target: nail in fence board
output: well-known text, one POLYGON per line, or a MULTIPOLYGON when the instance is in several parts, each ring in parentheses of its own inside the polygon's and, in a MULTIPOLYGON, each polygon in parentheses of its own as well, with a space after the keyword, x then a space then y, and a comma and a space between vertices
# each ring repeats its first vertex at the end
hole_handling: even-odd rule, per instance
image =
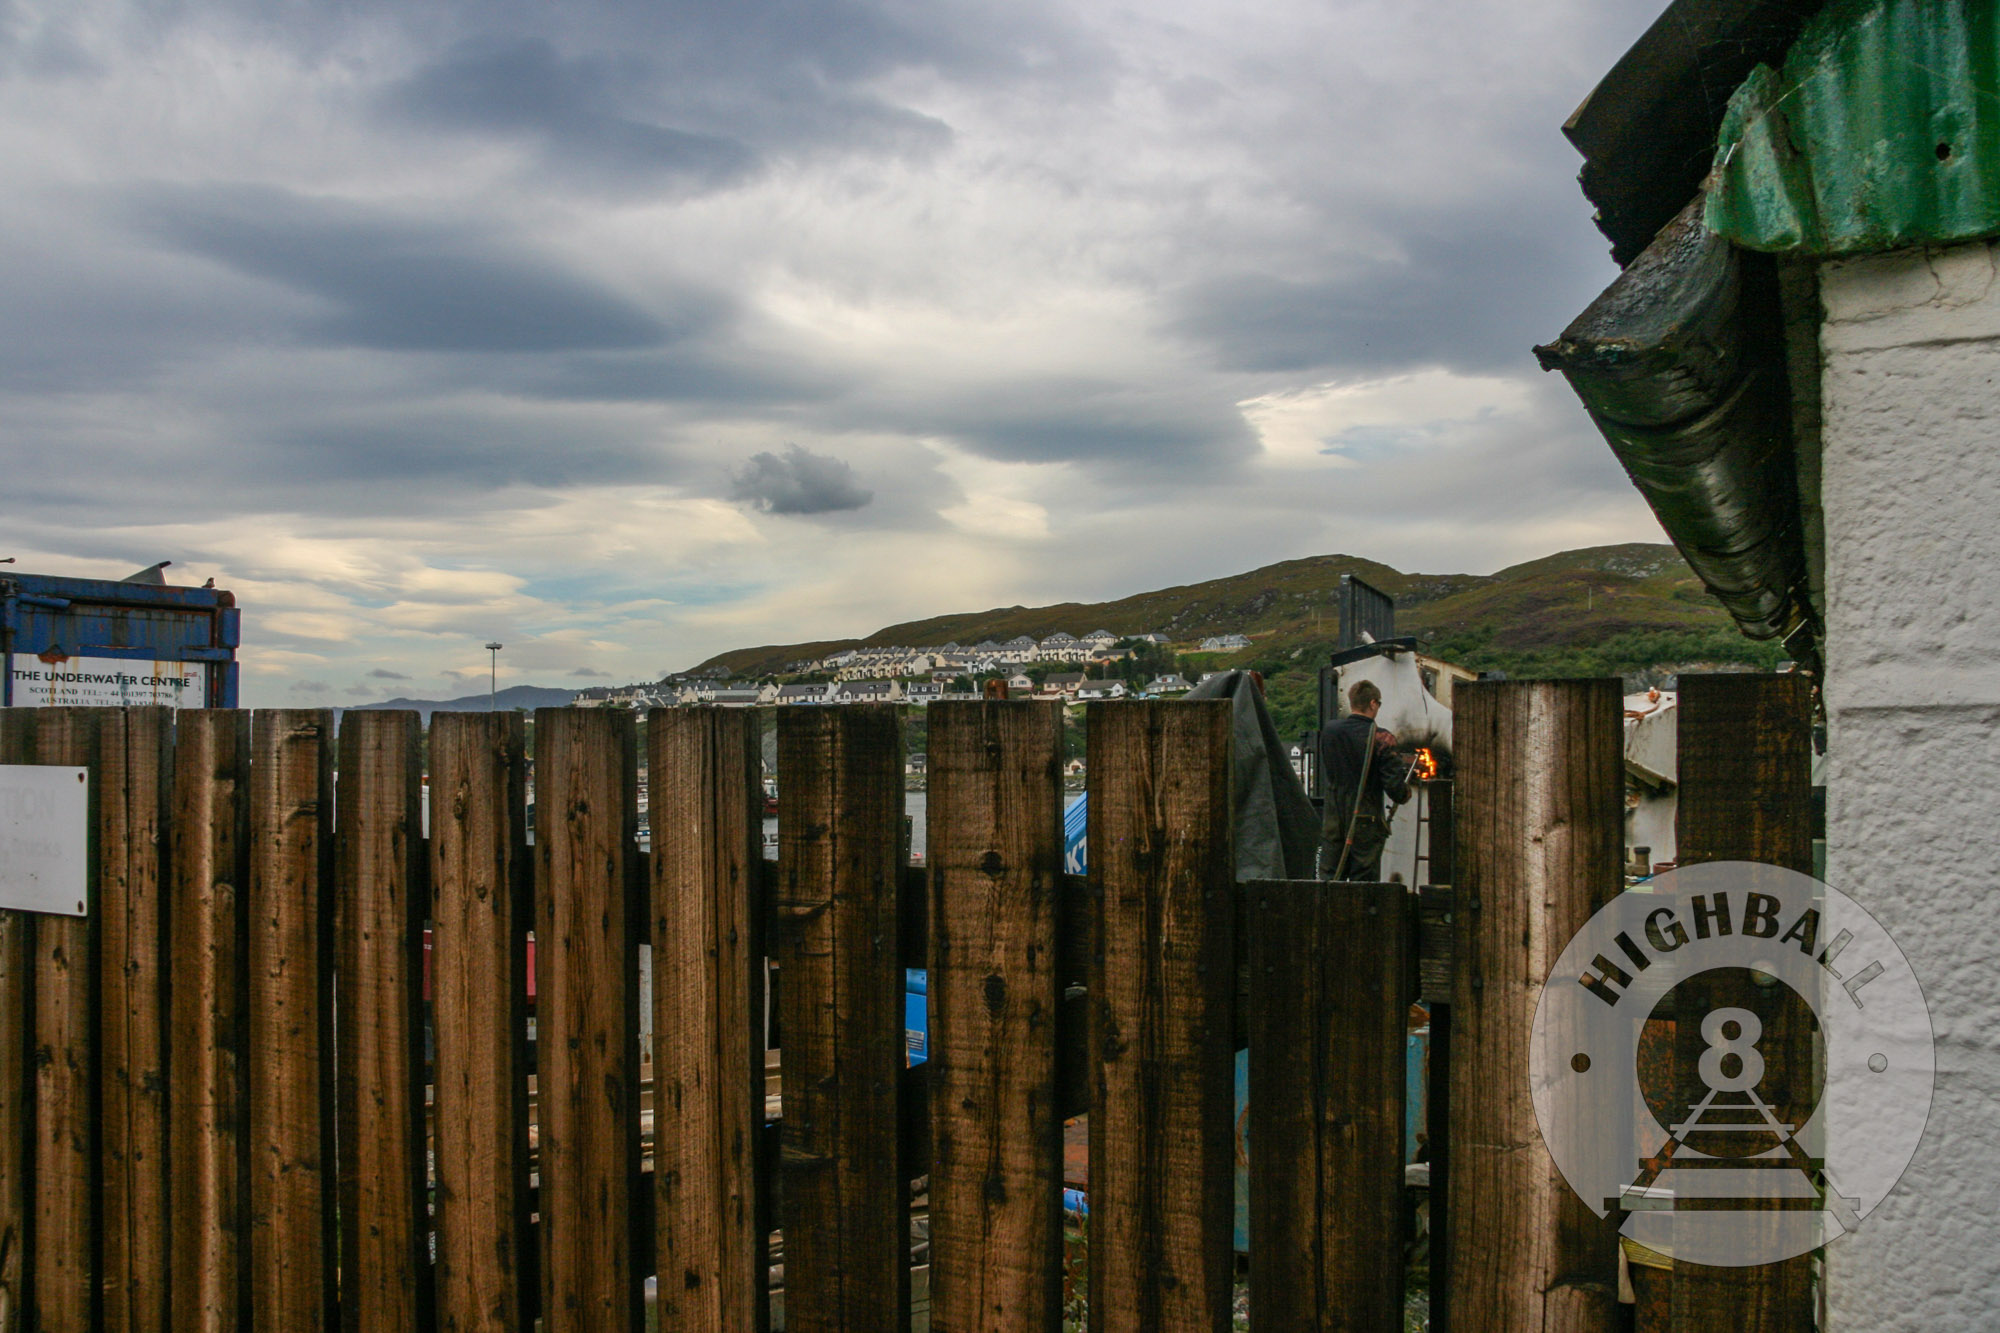
POLYGON ((1090 1049, 1095 1078, 1090 1115, 1090 1311, 1094 1331, 1226 1329, 1230 1323, 1233 1207, 1233 860, 1229 816, 1229 706, 1227 701, 1090 704, 1088 728, 1090 886, 1097 916, 1090 986, 1090 1049))
POLYGON ((190 710, 178 714, 174 761, 171 877, 167 935, 173 966, 171 997, 172 1103, 168 1153, 173 1184, 165 1210, 172 1281, 172 1328, 230 1333, 246 1322, 247 1221, 246 1026, 251 715, 237 710, 190 710))
POLYGON ((165 708, 106 709, 99 718, 94 761, 102 787, 98 813, 98 1023, 103 1327, 110 1333, 168 1328, 166 1202, 167 1055, 164 974, 167 797, 171 788, 171 716, 165 708))
MULTIPOLYGON (((33 915, 27 913, 0 911, 0 1333, 20 1333, 25 1327, 30 1273, 29 1252, 33 1199, 29 1170, 32 1159, 32 1080, 30 1058, 32 1030, 33 915)), ((0 764, 30 763, 34 752, 34 719, 41 709, 0 709, 0 764)))
MULTIPOLYGON (((96 1326, 98 1272, 102 1254, 98 1211, 98 1137, 92 1004, 95 918, 41 914, 34 935, 34 1181, 35 1189, 32 1328, 83 1329, 96 1326)), ((46 710, 36 726, 35 763, 92 767, 90 810, 89 904, 96 910, 100 884, 102 774, 93 763, 97 730, 107 709, 62 708, 46 710)))
POLYGON ((939 703, 928 710, 928 860, 931 878, 928 1050, 934 1145, 930 1170, 932 1327, 957 1333, 1061 1328, 1061 1122, 1056 1109, 1059 907, 1062 863, 1061 704, 1030 702, 939 703))
POLYGON ((1260 1325, 1291 1330, 1400 1330, 1403 1326, 1403 1189, 1407 968, 1410 916, 1407 891, 1397 885, 1302 882, 1251 883, 1249 1087, 1251 1306, 1260 1325))
POLYGON ((1578 928, 1622 886, 1623 769, 1621 685, 1616 679, 1462 683, 1455 692, 1456 943, 1450 1100, 1449 1307, 1453 1327, 1467 1329, 1600 1330, 1616 1323, 1616 1218, 1599 1219, 1564 1183, 1540 1138, 1526 1078, 1531 1023, 1548 968, 1578 928))
POLYGON ((536 757, 538 1156, 543 1328, 547 1330, 637 1330, 641 1325, 643 1292, 631 1255, 633 1197, 639 1187, 639 1106, 637 939, 644 921, 636 839, 636 741, 633 715, 614 709, 537 709, 535 721, 536 757))
POLYGON ((839 708, 779 710, 778 721, 780 876, 774 956, 782 971, 779 999, 783 1070, 782 1166, 787 1328, 795 1333, 863 1333, 907 1327, 909 1302, 909 1231, 905 1182, 898 1171, 898 1081, 905 1062, 897 900, 902 850, 902 751, 898 712, 892 705, 853 705, 839 708))
POLYGON ((332 1079, 333 719, 330 710, 258 710, 252 720, 249 988, 250 1290, 253 1328, 310 1333, 330 1327, 333 1310, 332 1229, 334 1225, 332 1079))
POLYGON ((342 1326, 351 1333, 414 1330, 423 1319, 430 1274, 426 1237, 418 1222, 426 1198, 421 1076, 420 953, 426 905, 421 899, 418 715, 412 711, 348 711, 340 725, 336 825, 336 1029, 342 1326))
POLYGON ((526 934, 531 924, 525 814, 525 721, 519 713, 438 713, 432 719, 430 735, 430 881, 432 894, 433 1096, 437 1323, 442 1331, 527 1327, 530 1321, 523 1285, 528 1229, 526 1014, 526 934))
POLYGON ((651 853, 655 1236, 659 1326, 663 1332, 764 1328, 766 1255, 757 1215, 757 1147, 764 1119, 763 941, 760 881, 762 854, 761 718, 748 710, 656 709, 648 715, 651 853))
MULTIPOLYGON (((1808 875, 1811 871, 1811 697, 1809 680, 1801 675, 1687 674, 1678 680, 1678 793, 1676 839, 1680 864, 1737 859, 1774 864, 1808 875)), ((1726 1326, 1752 1333, 1802 1333, 1816 1326, 1809 1257, 1803 1255, 1781 1263, 1740 1268, 1720 1268, 1676 1262, 1669 1278, 1671 1328, 1697 1330, 1726 1326)), ((1809 1111, 1813 1035, 1773 1014, 1758 1044, 1766 1063, 1765 1096, 1790 1123, 1802 1123, 1809 1111)), ((1731 980, 1681 992, 1682 1003, 1698 1014, 1729 1004, 1769 1011, 1756 987, 1731 980)), ((1706 1047, 1697 1021, 1677 1023, 1676 1066, 1679 1082, 1691 1103, 1707 1091, 1696 1066, 1706 1047)))

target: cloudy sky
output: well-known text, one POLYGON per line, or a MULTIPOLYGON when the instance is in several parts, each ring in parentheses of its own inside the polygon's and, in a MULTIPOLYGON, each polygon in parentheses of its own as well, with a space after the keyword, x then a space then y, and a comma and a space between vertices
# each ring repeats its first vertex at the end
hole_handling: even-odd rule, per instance
POLYGON ((486 681, 485 640, 502 639, 501 682, 574 685, 650 678, 734 645, 857 635, 898 619, 985 606, 1110 597, 1335 550, 1429 571, 1487 571, 1558 549, 1660 534, 1574 402, 1529 356, 1614 275, 1558 125, 1658 11, 1663 0, 1328 0, 958 3, 954 0, 479 0, 0 0, 0 459, 0 546, 25 570, 115 577, 165 558, 181 582, 214 577, 245 606, 245 702, 264 706, 464 693, 486 681))

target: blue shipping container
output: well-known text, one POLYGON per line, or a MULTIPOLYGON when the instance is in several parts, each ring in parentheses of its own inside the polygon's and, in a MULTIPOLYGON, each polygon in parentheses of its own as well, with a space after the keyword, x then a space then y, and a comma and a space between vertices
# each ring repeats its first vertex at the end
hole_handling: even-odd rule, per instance
POLYGON ((236 707, 240 616, 232 593, 217 589, 0 572, 0 703, 7 706, 164 704, 177 707, 236 707))

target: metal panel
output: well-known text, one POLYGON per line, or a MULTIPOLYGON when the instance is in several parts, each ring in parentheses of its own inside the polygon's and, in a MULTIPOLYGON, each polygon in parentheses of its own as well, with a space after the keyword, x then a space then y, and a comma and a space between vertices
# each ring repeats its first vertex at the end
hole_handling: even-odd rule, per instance
POLYGON ((1340 579, 1338 598, 1339 614, 1339 649, 1349 649, 1369 641, 1364 634, 1378 642, 1394 637, 1394 602, 1392 597, 1350 574, 1343 574, 1340 579))

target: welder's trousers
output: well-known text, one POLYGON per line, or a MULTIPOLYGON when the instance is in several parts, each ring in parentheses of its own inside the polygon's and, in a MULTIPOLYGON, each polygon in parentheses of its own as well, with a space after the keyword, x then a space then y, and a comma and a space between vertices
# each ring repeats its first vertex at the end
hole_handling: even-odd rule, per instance
MULTIPOLYGON (((1356 816, 1353 845, 1347 851, 1345 867, 1338 876, 1340 880, 1355 882, 1375 882, 1379 879, 1382 855, 1388 838, 1388 824, 1382 817, 1363 811, 1356 816)), ((1347 835, 1347 813, 1351 806, 1345 806, 1324 818, 1318 860, 1318 877, 1323 880, 1335 880, 1347 835)))

